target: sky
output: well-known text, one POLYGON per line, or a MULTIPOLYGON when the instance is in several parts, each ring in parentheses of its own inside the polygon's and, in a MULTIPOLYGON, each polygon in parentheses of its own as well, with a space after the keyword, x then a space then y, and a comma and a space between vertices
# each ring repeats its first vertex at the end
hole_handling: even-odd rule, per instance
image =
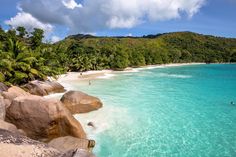
POLYGON ((91 34, 99 36, 139 36, 151 34, 155 34, 168 32, 189 31, 204 34, 227 37, 236 37, 236 0, 1 0, 0 11, 0 24, 5 30, 9 29, 9 25, 15 28, 18 26, 24 26, 28 31, 32 31, 35 27, 43 29, 45 32, 46 39, 55 42, 69 35, 81 33, 86 34, 91 34))

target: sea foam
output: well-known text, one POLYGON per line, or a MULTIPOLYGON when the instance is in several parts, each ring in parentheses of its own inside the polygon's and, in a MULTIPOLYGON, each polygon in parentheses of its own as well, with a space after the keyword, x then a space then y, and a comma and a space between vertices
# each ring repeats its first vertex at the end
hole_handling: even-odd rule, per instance
POLYGON ((190 75, 186 75, 174 74, 160 73, 159 76, 162 77, 166 77, 179 78, 192 78, 192 76, 190 75))
POLYGON ((104 74, 103 76, 99 76, 96 78, 101 79, 109 79, 115 76, 115 74, 104 74))
POLYGON ((81 124, 85 130, 89 138, 96 139, 96 135, 109 129, 113 127, 119 122, 119 124, 122 120, 121 121, 121 116, 124 121, 124 124, 127 120, 128 119, 132 119, 127 115, 129 115, 127 109, 125 108, 120 107, 108 106, 105 105, 103 108, 99 109, 99 110, 84 114, 78 114, 74 116, 81 124), (94 128, 90 126, 86 125, 90 122, 91 122, 94 124, 94 128))

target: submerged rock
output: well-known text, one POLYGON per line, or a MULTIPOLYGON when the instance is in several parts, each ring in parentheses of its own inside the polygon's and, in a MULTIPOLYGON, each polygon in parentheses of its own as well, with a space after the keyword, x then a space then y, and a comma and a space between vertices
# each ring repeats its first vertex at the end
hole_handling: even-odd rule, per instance
POLYGON ((49 145, 50 146, 57 149, 58 150, 63 151, 61 152, 66 152, 72 150, 78 149, 82 149, 88 151, 92 149, 95 145, 95 141, 91 140, 75 138, 76 137, 67 136, 65 137, 61 137, 54 139, 48 143, 49 145), (92 142, 93 144, 93 145, 91 144, 92 142))
POLYGON ((37 81, 32 81, 27 84, 23 86, 22 87, 28 91, 30 93, 34 95, 44 96, 48 95, 52 93, 60 93, 65 91, 64 87, 62 85, 55 81, 44 81, 46 82, 35 80, 37 81))
POLYGON ((70 91, 63 95, 63 98, 62 96, 61 100, 65 106, 69 109, 72 114, 81 113, 85 113, 90 112, 96 110, 97 110, 102 107, 103 104, 102 103, 98 98, 91 96, 79 91, 70 91))
POLYGON ((87 125, 92 127, 95 128, 96 128, 93 122, 89 122, 87 125))
POLYGON ((7 109, 7 113, 6 120, 14 124, 19 128, 25 131, 30 138, 35 139, 42 141, 49 141, 55 138, 63 136, 68 136, 68 135, 80 138, 85 138, 86 134, 80 124, 71 114, 64 106, 60 101, 52 99, 46 99, 42 97, 31 95, 32 96, 19 97, 15 98, 12 103, 10 107, 7 109))

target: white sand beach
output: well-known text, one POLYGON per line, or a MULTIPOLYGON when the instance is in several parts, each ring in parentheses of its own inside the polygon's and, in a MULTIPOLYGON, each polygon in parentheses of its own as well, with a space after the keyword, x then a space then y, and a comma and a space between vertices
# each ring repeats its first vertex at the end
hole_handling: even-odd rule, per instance
POLYGON ((82 72, 69 72, 65 74, 59 76, 58 81, 59 82, 61 83, 65 81, 70 81, 83 80, 87 80, 102 79, 110 78, 110 77, 114 76, 115 73, 126 72, 137 72, 140 70, 145 69, 162 68, 169 67, 186 66, 191 65, 195 65, 206 64, 204 63, 176 63, 172 64, 168 64, 152 65, 144 66, 136 68, 128 67, 122 71, 104 70, 98 70, 82 72))

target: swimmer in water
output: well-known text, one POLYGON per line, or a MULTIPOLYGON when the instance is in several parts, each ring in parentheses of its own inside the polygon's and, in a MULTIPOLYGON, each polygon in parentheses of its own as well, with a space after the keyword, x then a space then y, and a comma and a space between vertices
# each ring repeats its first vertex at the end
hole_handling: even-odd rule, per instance
POLYGON ((231 100, 231 105, 235 105, 236 104, 232 101, 231 100))

